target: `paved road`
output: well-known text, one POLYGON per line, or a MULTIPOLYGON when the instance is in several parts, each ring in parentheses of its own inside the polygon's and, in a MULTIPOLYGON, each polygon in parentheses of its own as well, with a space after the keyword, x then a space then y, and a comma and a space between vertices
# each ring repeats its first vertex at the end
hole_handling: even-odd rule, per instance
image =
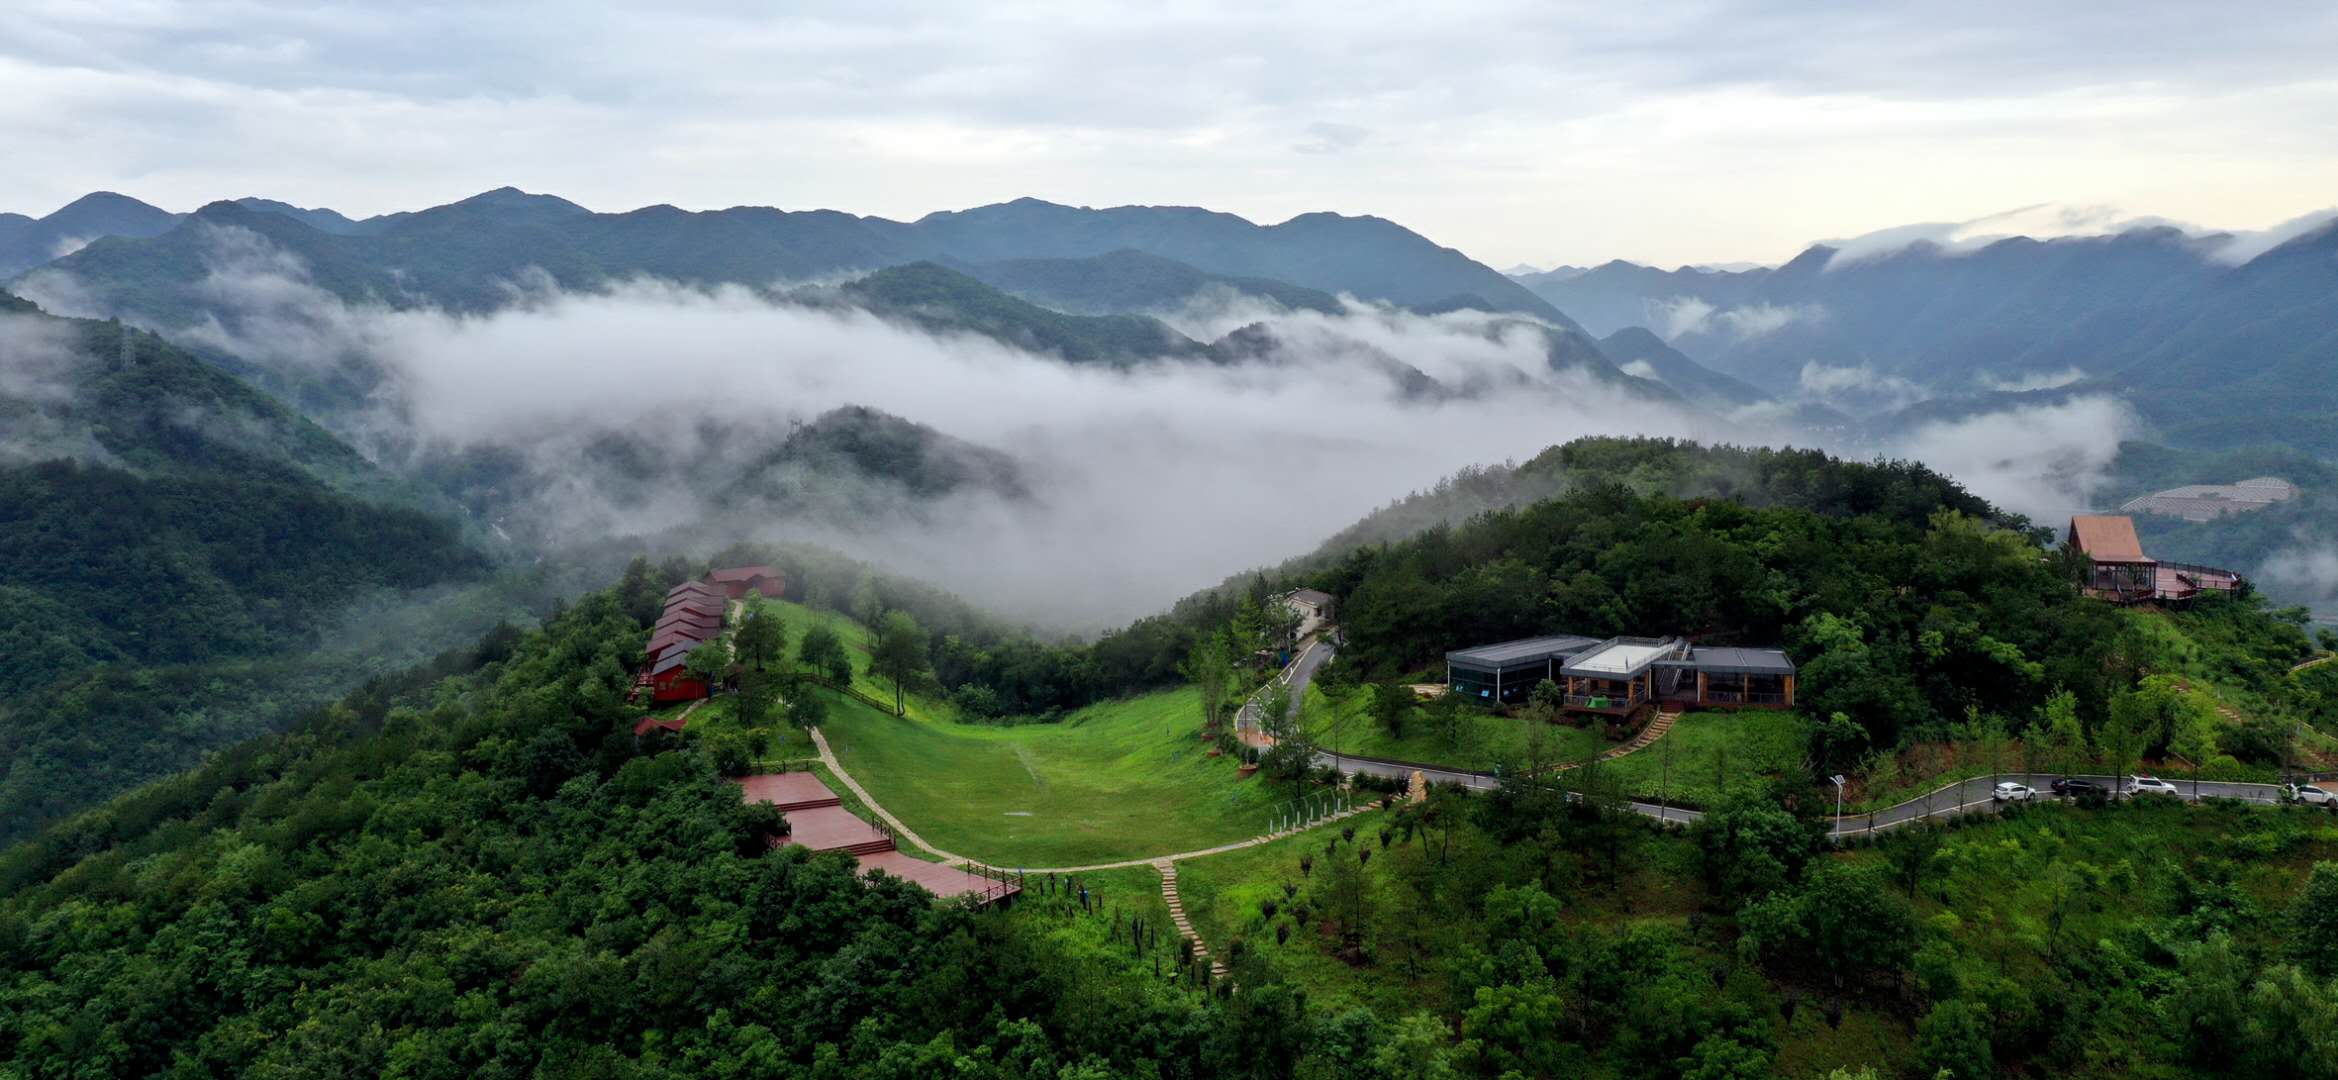
MULTIPOLYGON (((1847 837, 1882 832, 1930 817, 1945 818, 1974 813, 1995 813, 2003 805, 1993 799, 1994 784, 2003 779, 2023 783, 2037 789, 2040 801, 2060 801, 2049 790, 2055 774, 2009 773, 1975 778, 1937 789, 1931 793, 1872 813, 1847 814, 1829 826, 1847 837)), ((1432 784, 1452 784, 1475 790, 1491 790, 1499 782, 1489 773, 1320 752, 1317 764, 1335 766, 1345 775, 1366 774, 1406 781, 1416 769, 1432 784)), ((2200 781, 2198 798, 2225 798, 2264 804, 2279 802, 2276 785, 2209 781, 2200 781)), ((1629 805, 1633 811, 1671 824, 1689 824, 1702 819, 1703 812, 1633 800, 1629 805)), ((2176 785, 2183 801, 2194 801, 2192 781, 2163 777, 2176 785)), ((2095 776, 2088 778, 2111 787, 2112 777, 2095 776)))
MULTIPOLYGON (((1929 818, 1944 818, 1974 813, 1995 813, 2003 805, 1992 798, 1995 784, 2006 779, 2034 787, 2041 801, 2056 801, 2049 788, 2057 774, 2010 772, 1966 780, 1873 813, 1845 814, 1839 821, 1830 819, 1830 828, 1848 837, 1881 832, 1929 818)), ((1314 764, 1335 768, 1343 775, 1365 774, 1407 782, 1416 770, 1431 784, 1451 784, 1474 790, 1491 790, 1500 784, 1492 773, 1318 751, 1314 764)), ((2168 776, 2186 802, 2202 798, 2224 798, 2266 804, 2279 802, 2276 785, 2214 781, 2194 781, 2168 776)), ((1319 639, 1309 644, 1278 679, 1291 687, 1293 707, 1297 707, 1311 678, 1337 651, 1328 640, 1319 639)), ((1631 810, 1670 824, 1688 824, 1703 818, 1702 812, 1633 800, 1631 810)), ((1238 716, 1238 727, 1255 724, 1255 699, 1238 716)), ((2086 776, 2114 790, 2119 786, 2112 776, 2086 776)))

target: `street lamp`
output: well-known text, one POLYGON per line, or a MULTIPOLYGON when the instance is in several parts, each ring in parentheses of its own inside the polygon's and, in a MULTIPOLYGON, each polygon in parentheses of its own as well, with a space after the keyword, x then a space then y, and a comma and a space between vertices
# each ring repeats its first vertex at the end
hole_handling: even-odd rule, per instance
POLYGON ((1835 843, 1839 844, 1841 836, 1842 820, 1842 810, 1846 777, 1841 774, 1835 774, 1829 777, 1831 783, 1837 788, 1837 811, 1835 815, 1833 837, 1835 843))

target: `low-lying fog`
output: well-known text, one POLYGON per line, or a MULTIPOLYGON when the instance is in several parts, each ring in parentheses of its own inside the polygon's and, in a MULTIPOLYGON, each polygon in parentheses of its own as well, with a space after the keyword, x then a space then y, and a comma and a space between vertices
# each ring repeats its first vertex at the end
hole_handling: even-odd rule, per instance
MULTIPOLYGON (((345 303, 308 282, 303 266, 248 235, 222 237, 204 292, 219 319, 161 330, 290 374, 358 360, 385 374, 368 407, 336 420, 344 435, 395 467, 416 447, 506 446, 525 456, 542 481, 527 509, 552 536, 594 541, 611 533, 680 534, 715 510, 669 486, 651 498, 613 504, 577 451, 596 432, 649 433, 686 457, 700 416, 784 434, 789 425, 842 405, 870 406, 1007 453, 1022 463, 1033 498, 957 493, 909 511, 861 519, 728 521, 706 546, 738 538, 731 530, 835 543, 1006 613, 1064 630, 1092 630, 1147 613, 1230 574, 1302 553, 1371 510, 1467 465, 1517 460, 1582 434, 1646 433, 1720 442, 1827 445, 1829 440, 1783 426, 1774 408, 1726 418, 1648 402, 1587 377, 1552 373, 1530 335, 1489 335, 1484 315, 1419 316, 1355 302, 1345 316, 1279 312, 1233 302, 1164 314, 1176 326, 1206 338, 1263 319, 1286 345, 1276 362, 1222 367, 1197 362, 1081 368, 974 336, 925 333, 864 314, 775 302, 759 291, 639 282, 591 293, 515 287, 512 306, 485 317, 345 303), (1530 374, 1537 385, 1471 400, 1410 402, 1357 358, 1378 349, 1450 384, 1505 368, 1530 374)), ((1849 457, 1914 456, 1956 476, 1986 498, 2046 521, 2086 504, 2133 418, 2117 400, 2102 396, 1924 426, 1877 445, 1828 445, 1849 457)), ((52 310, 82 315, 67 282, 27 290, 52 310)))

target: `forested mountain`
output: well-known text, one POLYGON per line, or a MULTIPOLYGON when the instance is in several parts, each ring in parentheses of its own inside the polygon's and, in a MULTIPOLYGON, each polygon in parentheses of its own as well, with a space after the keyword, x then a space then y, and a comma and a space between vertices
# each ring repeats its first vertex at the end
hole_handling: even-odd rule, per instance
POLYGON ((1139 314, 1066 314, 1020 299, 972 277, 931 262, 919 262, 877 271, 840 287, 837 295, 855 306, 931 330, 977 333, 1025 350, 1053 356, 1074 364, 1101 363, 1125 365, 1148 359, 1202 358, 1205 348, 1152 317, 1139 314))
POLYGON ((1663 271, 1616 261, 1578 275, 1530 275, 1521 281, 1603 334, 1635 324, 1656 331, 1691 358, 1772 391, 1794 391, 1808 366, 1864 368, 1938 395, 2041 386, 2085 377, 2122 391, 2173 443, 2227 448, 2266 440, 2261 420, 2277 417, 2280 440, 2322 455, 2338 449, 2338 304, 2338 223, 2290 240, 2236 267, 2218 260, 2221 237, 2198 237, 2167 227, 2041 241, 2018 236, 1962 251, 1923 241, 1886 253, 1851 256, 1817 245, 1783 266, 1735 272, 1663 271))
POLYGON ((200 709, 206 692, 225 689, 219 667, 307 647, 348 605, 377 591, 400 591, 481 574, 489 563, 417 490, 379 471, 329 434, 254 389, 153 336, 118 324, 51 318, 10 297, 0 318, 0 434, 0 589, 0 741, 0 836, 136 779, 161 775, 192 761, 193 754, 267 728, 263 709, 197 723, 178 709, 200 709))
POLYGON ((1722 411, 1766 400, 1768 396, 1752 386, 1699 364, 1642 327, 1630 326, 1618 330, 1597 342, 1601 353, 1627 373, 1660 383, 1694 404, 1722 411))
POLYGON ((18 214, 0 215, 0 279, 48 262, 102 237, 152 237, 169 231, 182 217, 125 196, 103 191, 87 195, 41 218, 32 218, 18 214))
POLYGON ((662 205, 618 214, 593 213, 561 199, 506 188, 440 207, 373 218, 331 232, 309 227, 301 216, 214 202, 189 217, 185 228, 141 241, 114 240, 55 263, 106 310, 172 326, 196 307, 190 291, 203 279, 203 258, 216 242, 208 228, 251 228, 308 263, 318 283, 345 298, 369 297, 391 304, 431 303, 462 310, 486 310, 506 300, 508 286, 535 269, 563 287, 588 288, 641 275, 694 284, 735 283, 759 287, 928 260, 986 263, 1020 259, 1083 259, 1134 250, 1176 260, 1216 276, 1270 279, 1309 289, 1405 304, 1428 304, 1458 295, 1479 295, 1496 310, 1524 313, 1572 326, 1558 310, 1491 269, 1383 219, 1311 213, 1271 227, 1191 207, 1074 208, 1029 199, 900 222, 825 211, 792 212, 752 207, 693 213, 662 205))
POLYGON ((952 267, 995 287, 1058 310, 1079 314, 1137 314, 1173 311, 1199 301, 1215 302, 1242 299, 1267 302, 1289 310, 1336 314, 1343 309, 1333 294, 1266 278, 1230 276, 1206 272, 1184 263, 1131 248, 1090 257, 1013 259, 983 263, 953 262, 952 267))

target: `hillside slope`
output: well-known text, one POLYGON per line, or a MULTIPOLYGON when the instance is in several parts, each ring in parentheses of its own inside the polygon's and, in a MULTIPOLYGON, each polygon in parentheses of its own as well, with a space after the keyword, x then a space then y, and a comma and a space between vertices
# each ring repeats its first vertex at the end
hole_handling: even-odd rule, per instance
POLYGON ((51 318, 16 304, 0 318, 0 338, 12 360, 0 394, 0 527, 11 539, 0 552, 0 732, 0 836, 119 786, 125 778, 158 775, 264 722, 252 713, 233 723, 189 722, 205 692, 133 683, 154 671, 196 672, 306 648, 355 600, 479 575, 490 565, 453 520, 425 509, 427 500, 266 395, 154 337, 118 324, 51 318), (167 732, 168 751, 148 741, 167 732))

